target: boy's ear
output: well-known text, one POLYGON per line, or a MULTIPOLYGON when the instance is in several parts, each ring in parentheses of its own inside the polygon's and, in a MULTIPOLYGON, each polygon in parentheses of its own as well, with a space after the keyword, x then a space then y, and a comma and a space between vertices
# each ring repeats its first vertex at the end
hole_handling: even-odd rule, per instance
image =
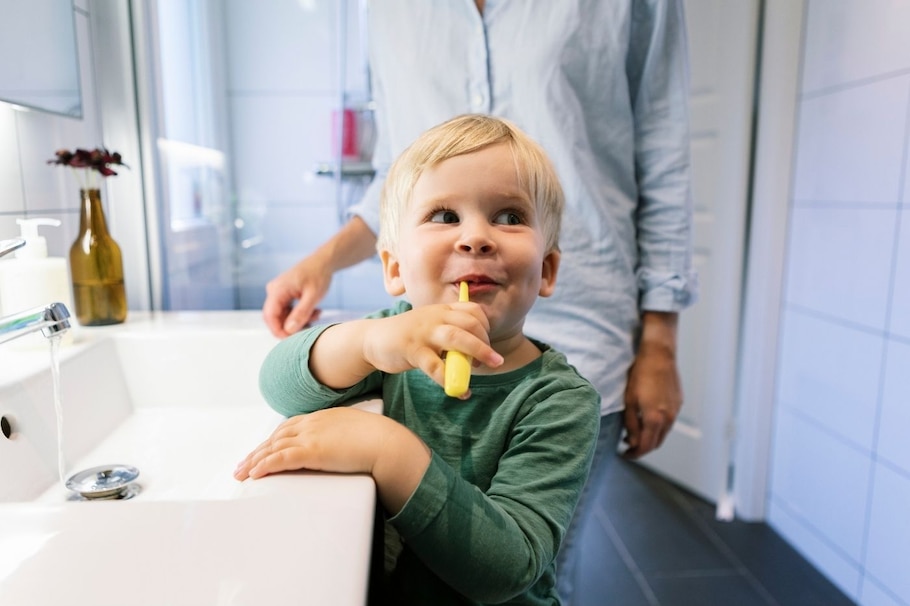
POLYGON ((539 296, 544 297, 550 297, 554 291, 561 257, 559 250, 552 250, 544 256, 542 264, 541 283, 539 292, 539 296))
POLYGON ((392 296, 402 296, 405 292, 405 287, 400 272, 400 265, 397 259, 393 253, 387 250, 381 250, 379 253, 383 268, 384 286, 388 294, 392 296))

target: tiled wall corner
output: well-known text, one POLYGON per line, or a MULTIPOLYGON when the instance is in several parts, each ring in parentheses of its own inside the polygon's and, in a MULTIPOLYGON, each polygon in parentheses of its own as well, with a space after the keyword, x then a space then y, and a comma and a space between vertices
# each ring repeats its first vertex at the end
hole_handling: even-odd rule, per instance
POLYGON ((905 564, 910 558, 910 524, 905 510, 910 498, 910 380, 910 220, 910 47, 910 4, 881 0, 809 1, 804 45, 802 95, 800 100, 779 367, 768 522, 861 605, 910 605, 910 589, 905 564))

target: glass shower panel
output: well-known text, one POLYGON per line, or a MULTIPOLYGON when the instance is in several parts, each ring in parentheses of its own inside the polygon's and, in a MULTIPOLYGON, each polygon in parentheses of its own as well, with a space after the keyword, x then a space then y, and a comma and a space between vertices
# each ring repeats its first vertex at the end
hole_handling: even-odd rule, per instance
MULTIPOLYGON (((368 77, 363 30, 365 0, 320 1, 316 0, 194 0, 178 3, 157 0, 157 17, 162 109, 159 144, 162 251, 162 306, 166 309, 261 308, 266 282, 305 256, 334 233, 346 218, 345 210, 360 198, 372 175, 369 159, 372 137, 368 77)), ((369 310, 387 303, 378 263, 374 260, 337 275, 322 306, 369 310)))
POLYGON ((212 0, 189 0, 175 3, 166 0, 153 3, 150 22, 156 24, 157 72, 157 125, 155 143, 159 206, 158 210, 162 273, 161 296, 163 309, 230 309, 236 306, 234 211, 230 195, 230 141, 222 92, 225 86, 222 36, 219 35, 222 7, 212 0))

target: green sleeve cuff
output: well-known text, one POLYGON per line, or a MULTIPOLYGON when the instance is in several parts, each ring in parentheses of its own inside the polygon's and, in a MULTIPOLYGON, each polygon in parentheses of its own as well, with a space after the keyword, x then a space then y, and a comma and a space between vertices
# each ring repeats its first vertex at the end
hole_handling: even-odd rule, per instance
POLYGON ((420 482, 399 513, 388 520, 406 540, 423 532, 436 518, 445 506, 454 487, 455 481, 451 467, 444 462, 434 451, 430 463, 420 482))

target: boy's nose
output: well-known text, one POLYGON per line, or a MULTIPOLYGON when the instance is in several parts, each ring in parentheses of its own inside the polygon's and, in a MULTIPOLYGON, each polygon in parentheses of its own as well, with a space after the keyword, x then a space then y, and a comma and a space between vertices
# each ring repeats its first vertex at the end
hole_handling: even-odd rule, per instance
POLYGON ((457 243, 459 250, 463 252, 477 254, 489 254, 495 251, 496 247, 494 240, 489 235, 486 229, 480 228, 466 228, 463 232, 457 243))

